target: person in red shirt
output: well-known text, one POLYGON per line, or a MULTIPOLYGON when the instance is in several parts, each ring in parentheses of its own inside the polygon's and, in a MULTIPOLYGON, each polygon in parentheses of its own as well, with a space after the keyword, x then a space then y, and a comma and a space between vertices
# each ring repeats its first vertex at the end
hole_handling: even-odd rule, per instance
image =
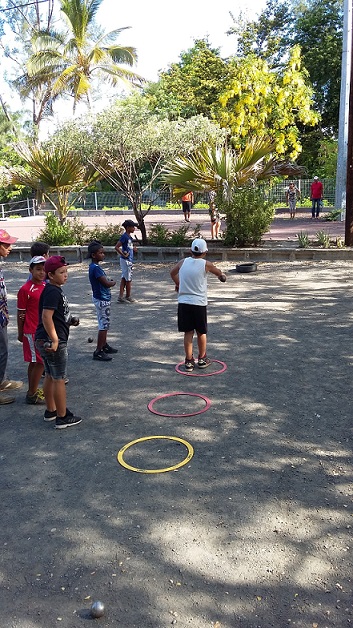
POLYGON ((322 203, 323 193, 323 185, 317 176, 315 176, 312 184, 310 190, 310 198, 312 202, 312 219, 318 219, 322 203))
POLYGON ((194 196, 192 192, 188 192, 182 196, 182 210, 184 214, 184 219, 186 222, 190 222, 190 214, 193 202, 194 202, 194 196))
POLYGON ((45 404, 43 392, 38 388, 40 380, 44 370, 43 361, 38 351, 35 346, 34 336, 39 322, 39 300, 46 284, 45 280, 46 276, 44 266, 46 259, 44 256, 36 256, 31 259, 29 268, 31 273, 31 277, 27 281, 20 289, 17 296, 17 315, 18 339, 23 345, 24 361, 28 363, 28 390, 26 396, 26 403, 31 404, 45 404))

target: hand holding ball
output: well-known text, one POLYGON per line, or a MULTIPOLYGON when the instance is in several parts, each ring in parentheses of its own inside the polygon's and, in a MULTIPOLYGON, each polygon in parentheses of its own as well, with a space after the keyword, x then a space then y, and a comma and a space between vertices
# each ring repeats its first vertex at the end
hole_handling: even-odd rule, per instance
POLYGON ((226 282, 226 276, 223 272, 219 277, 219 280, 222 282, 226 282))

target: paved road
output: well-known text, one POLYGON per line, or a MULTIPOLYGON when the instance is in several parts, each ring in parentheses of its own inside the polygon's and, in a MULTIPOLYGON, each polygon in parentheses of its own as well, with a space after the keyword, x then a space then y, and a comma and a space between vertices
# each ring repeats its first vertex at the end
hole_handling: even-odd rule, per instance
MULTIPOLYGON (((302 209, 298 214, 296 220, 290 221, 287 210, 278 210, 269 232, 264 235, 264 240, 288 240, 293 241, 297 240, 297 235, 302 231, 307 232, 310 237, 314 237, 319 230, 327 232, 333 237, 339 236, 344 237, 344 222, 327 222, 322 218, 312 221, 310 209, 302 209)), ((36 239, 44 225, 44 216, 39 216, 16 219, 9 219, 1 222, 1 226, 19 238, 19 243, 27 243, 36 239)), ((174 230, 185 224, 181 213, 169 212, 170 213, 154 212, 146 215, 145 222, 148 230, 152 224, 163 223, 170 229, 174 230)), ((79 216, 83 223, 90 228, 95 225, 116 224, 121 224, 125 218, 133 218, 132 214, 125 213, 124 215, 115 215, 79 216)), ((193 211, 191 217, 190 228, 194 229, 197 225, 201 225, 201 233, 206 239, 210 239, 210 224, 207 212, 193 211)))

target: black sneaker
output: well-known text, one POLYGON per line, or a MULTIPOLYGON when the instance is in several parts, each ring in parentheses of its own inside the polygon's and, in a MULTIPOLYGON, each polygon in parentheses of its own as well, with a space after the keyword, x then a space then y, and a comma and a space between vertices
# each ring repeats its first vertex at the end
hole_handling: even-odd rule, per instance
POLYGON ((106 343, 103 348, 104 353, 107 354, 114 354, 118 353, 118 350, 112 347, 107 343, 106 343))
POLYGON ((111 361, 112 359, 112 357, 102 349, 103 350, 97 351, 99 352, 95 351, 93 354, 93 360, 104 361, 111 361))
POLYGON ((57 411, 50 411, 46 410, 44 414, 44 420, 45 422, 49 422, 55 420, 57 417, 57 411))
POLYGON ((190 359, 185 359, 185 370, 188 372, 190 372, 194 370, 195 364, 195 360, 193 357, 190 359))
POLYGON ((56 422, 54 428, 57 429, 64 429, 78 424, 82 422, 82 418, 77 416, 74 416, 73 413, 67 410, 66 413, 65 417, 56 417, 56 422))
POLYGON ((198 367, 201 369, 208 368, 206 367, 210 366, 212 361, 205 355, 203 358, 198 358, 198 367))

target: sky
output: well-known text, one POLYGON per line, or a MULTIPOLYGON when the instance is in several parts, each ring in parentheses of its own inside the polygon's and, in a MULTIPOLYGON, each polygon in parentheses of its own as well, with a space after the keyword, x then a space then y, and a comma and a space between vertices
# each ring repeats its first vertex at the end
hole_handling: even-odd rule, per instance
POLYGON ((180 53, 192 47, 195 39, 208 38, 212 46, 221 49, 221 54, 225 57, 234 53, 235 37, 226 35, 226 31, 232 26, 233 22, 230 12, 237 18, 240 10, 253 19, 265 5, 265 0, 215 0, 207 3, 203 0, 179 0, 173 3, 162 0, 155 0, 119 3, 119 7, 115 9, 115 0, 104 0, 98 14, 99 21, 107 31, 115 28, 132 27, 120 35, 118 40, 120 44, 133 45, 137 50, 139 59, 137 68, 137 72, 149 80, 157 80, 159 70, 166 69, 172 63, 179 61, 180 53))
MULTIPOLYGON (((158 71, 167 69, 171 63, 178 63, 181 52, 192 47, 195 39, 207 38, 213 47, 219 48, 222 56, 226 57, 234 53, 235 36, 227 36, 226 32, 234 24, 230 12, 236 18, 241 10, 249 19, 254 19, 265 5, 265 0, 217 0, 206 4, 205 0, 178 0, 178 2, 170 3, 163 0, 141 0, 119 3, 115 0, 103 0, 97 15, 97 21, 106 32, 119 28, 131 27, 119 34, 117 41, 122 45, 131 45, 137 49, 138 64, 132 69, 148 80, 158 80, 158 71)), ((0 69, 0 91, 12 109, 21 107, 20 103, 5 83, 0 69)), ((72 116, 70 102, 66 101, 60 106, 56 105, 57 120, 62 121, 72 116)), ((107 103, 106 97, 95 103, 96 110, 102 109, 107 103)), ((78 114, 82 113, 78 107, 78 114)))

